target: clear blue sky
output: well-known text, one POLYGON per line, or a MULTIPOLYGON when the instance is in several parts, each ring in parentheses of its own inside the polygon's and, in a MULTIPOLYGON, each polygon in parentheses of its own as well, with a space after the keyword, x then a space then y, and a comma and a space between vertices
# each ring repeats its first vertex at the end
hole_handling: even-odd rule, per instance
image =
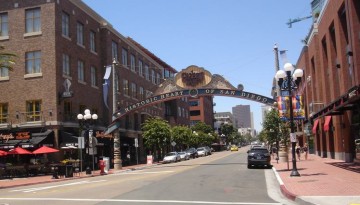
MULTIPOLYGON (((295 65, 304 44, 300 41, 306 37, 311 27, 312 18, 296 23, 290 29, 286 24, 290 18, 304 17, 311 15, 311 8, 310 1, 298 0, 157 0, 82 0, 110 23, 118 32, 127 37, 131 37, 164 61, 179 71, 191 65, 203 67, 212 73, 222 75, 236 87, 240 83, 244 85, 245 91, 271 97, 272 80, 275 74, 275 60, 273 48, 276 42, 280 50, 287 50, 287 59, 295 65)), ((237 105, 250 105, 254 116, 254 125, 257 132, 262 129, 261 103, 229 97, 215 97, 215 112, 231 112, 233 107, 237 105)), ((280 59, 280 68, 284 65, 280 59)))

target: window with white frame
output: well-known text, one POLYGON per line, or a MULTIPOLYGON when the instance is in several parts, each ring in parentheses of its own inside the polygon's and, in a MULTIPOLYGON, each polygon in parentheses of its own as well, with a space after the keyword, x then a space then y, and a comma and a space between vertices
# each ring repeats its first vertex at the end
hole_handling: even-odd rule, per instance
POLYGON ((129 96, 129 84, 128 80, 124 79, 123 82, 123 91, 125 96, 129 96))
POLYGON ((96 33, 94 31, 90 31, 90 51, 95 52, 96 52, 96 33))
POLYGON ((128 66, 128 61, 127 63, 128 55, 128 51, 124 48, 122 48, 122 65, 126 67, 128 66))
POLYGON ((70 59, 69 55, 65 54, 63 54, 63 58, 62 62, 63 66, 63 75, 70 76, 70 59))
POLYGON ((68 37, 70 36, 69 29, 69 25, 70 19, 69 21, 70 17, 69 14, 65 13, 67 12, 62 12, 62 35, 68 37))
POLYGON ((138 68, 139 76, 143 77, 143 63, 140 59, 138 62, 138 68))
POLYGON ((144 100, 145 99, 144 92, 144 88, 140 86, 139 89, 139 98, 140 100, 144 100))
POLYGON ((80 60, 79 59, 77 63, 78 75, 78 81, 85 82, 84 69, 84 62, 80 60))
POLYGON ((151 72, 151 76, 152 82, 154 84, 156 84, 155 77, 155 72, 152 68, 151 72))
POLYGON ((137 98, 137 85, 135 83, 131 83, 131 97, 133 98, 137 98))
POLYGON ((91 85, 93 86, 97 86, 97 82, 96 69, 94 66, 91 66, 91 85))
POLYGON ((160 78, 161 80, 160 75, 158 72, 156 75, 156 84, 160 84, 160 78))
POLYGON ((118 60, 118 44, 116 42, 112 41, 112 47, 111 45, 112 51, 112 60, 115 59, 116 59, 117 62, 118 60))
POLYGON ((146 80, 150 81, 149 68, 149 66, 147 65, 145 65, 145 74, 146 80))
POLYGON ((9 72, 8 68, 2 67, 0 67, 0 78, 3 77, 8 77, 9 76, 9 72))
POLYGON ((1 37, 8 36, 8 13, 0 13, 0 35, 1 37))
POLYGON ((135 56, 132 54, 131 53, 130 60, 130 65, 131 71, 136 72, 135 67, 135 56))
POLYGON ((26 27, 25 29, 26 33, 37 32, 41 31, 41 17, 40 8, 37 8, 33 9, 28 9, 24 12, 26 13, 25 16, 26 27))
POLYGON ((24 73, 28 74, 41 73, 41 51, 33 51, 31 52, 26 52, 25 57, 26 57, 25 62, 26 60, 26 72, 24 73))
POLYGON ((83 46, 84 44, 84 26, 81 22, 77 22, 77 42, 78 44, 83 46))

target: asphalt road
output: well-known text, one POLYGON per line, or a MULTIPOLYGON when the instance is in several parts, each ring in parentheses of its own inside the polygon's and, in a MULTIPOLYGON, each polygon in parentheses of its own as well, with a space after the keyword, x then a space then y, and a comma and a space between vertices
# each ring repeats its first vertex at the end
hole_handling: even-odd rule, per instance
POLYGON ((246 156, 246 147, 237 152, 219 152, 209 156, 176 163, 153 166, 145 169, 118 173, 110 175, 74 180, 7 189, 3 189, 0 193, 0 205, 7 204, 11 205, 24 204, 30 205, 47 204, 55 205, 62 204, 107 204, 130 204, 134 205, 143 204, 255 204, 292 204, 292 202, 283 197, 280 193, 276 179, 271 169, 247 169, 246 156))

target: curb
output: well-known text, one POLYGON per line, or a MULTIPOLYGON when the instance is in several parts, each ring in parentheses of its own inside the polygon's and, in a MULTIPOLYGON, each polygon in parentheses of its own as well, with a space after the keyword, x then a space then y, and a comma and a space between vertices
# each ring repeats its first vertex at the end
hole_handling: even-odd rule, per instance
POLYGON ((283 195, 289 199, 293 201, 295 201, 297 197, 298 196, 294 194, 289 191, 284 184, 281 178, 276 170, 276 169, 273 165, 272 169, 278 181, 280 186, 280 190, 283 195))

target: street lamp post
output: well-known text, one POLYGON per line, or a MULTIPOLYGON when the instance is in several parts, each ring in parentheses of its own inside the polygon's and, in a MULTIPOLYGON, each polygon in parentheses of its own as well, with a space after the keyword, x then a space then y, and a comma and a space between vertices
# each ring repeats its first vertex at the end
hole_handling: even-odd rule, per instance
POLYGON ((280 70, 276 73, 275 77, 282 92, 285 96, 289 96, 289 104, 290 130, 290 137, 292 148, 292 160, 293 168, 290 175, 291 177, 296 176, 300 176, 296 166, 296 157, 295 153, 296 141, 296 136, 295 132, 293 115, 292 96, 292 91, 297 88, 300 82, 303 75, 303 70, 301 69, 295 69, 294 71, 294 66, 290 63, 286 63, 284 66, 284 70, 280 70))
MULTIPOLYGON (((121 151, 120 148, 120 139, 119 132, 116 128, 113 133, 114 139, 114 168, 115 170, 119 170, 122 169, 121 151)), ((116 113, 117 109, 117 103, 116 76, 116 72, 115 68, 117 64, 117 62, 115 58, 114 57, 112 64, 112 85, 113 95, 112 110, 113 115, 112 120, 114 121, 116 118, 114 114, 116 113)))
MULTIPOLYGON (((93 131, 92 127, 89 126, 92 125, 92 120, 96 120, 98 119, 98 115, 96 114, 91 114, 90 110, 88 109, 87 108, 84 112, 84 116, 83 114, 79 114, 78 113, 77 118, 81 124, 85 125, 86 131, 88 131, 88 144, 87 148, 88 152, 88 155, 90 155, 90 146, 93 150, 94 149, 92 137, 93 133, 93 131)), ((94 150, 92 153, 93 161, 92 163, 93 167, 93 171, 94 169, 94 150)), ((91 163, 87 162, 87 170, 91 169, 89 167, 89 164, 91 163)), ((84 135, 87 132, 83 132, 84 135)))

